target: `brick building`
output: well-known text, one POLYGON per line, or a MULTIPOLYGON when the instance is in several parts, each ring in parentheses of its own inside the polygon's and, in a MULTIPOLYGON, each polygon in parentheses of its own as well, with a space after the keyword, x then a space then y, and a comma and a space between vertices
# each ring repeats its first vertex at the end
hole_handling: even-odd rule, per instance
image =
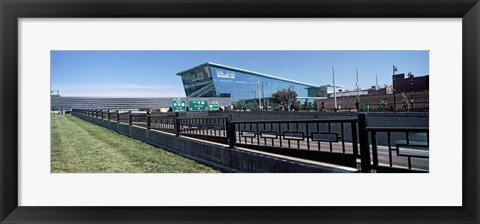
POLYGON ((415 78, 413 74, 409 74, 406 78, 404 73, 400 73, 402 74, 397 74, 393 75, 393 83, 394 91, 397 93, 402 93, 402 92, 406 93, 413 92, 428 91, 429 89, 429 77, 428 75, 424 76, 416 77, 415 78))
MULTIPOLYGON (((394 101, 398 111, 402 111, 403 101, 401 93, 395 95, 391 94, 368 95, 360 96, 360 108, 363 112, 366 105, 368 105, 370 111, 382 111, 381 101, 384 100, 387 102, 386 111, 394 111, 394 101)), ((411 111, 429 111, 429 91, 419 91, 405 94, 409 101, 411 107, 411 111)), ((337 97, 337 105, 340 110, 349 110, 356 111, 356 96, 346 96, 344 97, 337 97)), ((329 97, 328 99, 324 100, 321 99, 317 100, 317 105, 324 105, 325 109, 328 111, 332 111, 334 107, 334 99, 329 97)), ((318 108, 320 111, 320 106, 318 108)))

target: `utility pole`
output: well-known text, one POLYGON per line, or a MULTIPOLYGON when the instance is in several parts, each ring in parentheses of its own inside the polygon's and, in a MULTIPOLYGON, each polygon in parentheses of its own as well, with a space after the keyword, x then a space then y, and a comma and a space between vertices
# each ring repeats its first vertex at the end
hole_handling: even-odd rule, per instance
POLYGON ((257 93, 258 91, 259 103, 259 109, 260 111, 262 107, 261 102, 261 98, 260 85, 260 81, 258 78, 258 89, 257 93))
POLYGON ((356 91, 357 93, 355 102, 356 110, 359 111, 360 111, 360 107, 359 92, 360 89, 359 84, 358 72, 358 68, 356 66, 356 91))
POLYGON ((393 67, 393 73, 392 77, 393 81, 392 82, 393 89, 394 103, 394 110, 396 113, 396 95, 395 80, 395 73, 397 70, 396 66, 394 64, 393 67))
POLYGON ((413 92, 412 88, 413 84, 413 75, 410 76, 409 74, 410 78, 409 76, 410 80, 410 84, 411 98, 411 109, 413 112, 413 102, 414 104, 413 96, 413 92))
POLYGON ((378 76, 376 73, 376 79, 375 86, 375 90, 378 91, 378 76))
POLYGON ((359 97, 359 83, 358 72, 358 68, 356 68, 356 84, 357 96, 357 100, 359 97))
POLYGON ((336 113, 337 107, 336 91, 335 78, 335 73, 334 66, 332 66, 333 83, 333 87, 334 103, 334 110, 336 113))

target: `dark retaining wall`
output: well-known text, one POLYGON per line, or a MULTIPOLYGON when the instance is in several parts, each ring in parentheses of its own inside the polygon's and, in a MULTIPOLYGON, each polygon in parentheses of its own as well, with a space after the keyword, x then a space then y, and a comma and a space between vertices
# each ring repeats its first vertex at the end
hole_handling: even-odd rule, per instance
POLYGON ((126 136, 134 138, 147 143, 167 150, 220 170, 227 172, 241 172, 254 173, 258 172, 277 173, 293 173, 297 172, 308 173, 338 173, 351 172, 351 170, 342 169, 340 166, 336 168, 305 163, 247 151, 225 147, 225 146, 198 141, 183 137, 178 137, 174 135, 153 130, 147 130, 146 128, 118 123, 111 121, 102 120, 74 113, 72 114, 82 119, 117 132, 126 136))
MULTIPOLYGON (((279 120, 283 120, 316 119, 331 119, 354 118, 358 117, 358 112, 305 112, 269 111, 270 112, 258 111, 243 112, 237 111, 231 112, 213 111, 209 111, 207 116, 227 116, 232 113, 233 121, 279 120)), ((370 112, 368 114, 369 126, 374 127, 429 127, 429 112, 395 112, 397 113, 390 112, 386 113, 380 112, 370 112)), ((190 116, 196 115, 196 112, 189 112, 190 116)), ((206 116, 205 114, 199 114, 199 116, 206 116)))

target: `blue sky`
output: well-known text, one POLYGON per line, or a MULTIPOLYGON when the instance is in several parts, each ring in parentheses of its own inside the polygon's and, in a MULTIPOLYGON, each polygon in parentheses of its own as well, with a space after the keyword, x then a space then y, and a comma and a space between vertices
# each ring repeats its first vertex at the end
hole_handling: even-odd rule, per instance
POLYGON ((375 85, 375 75, 378 74, 378 85, 392 85, 392 65, 398 67, 398 73, 406 73, 411 72, 416 76, 429 75, 429 51, 424 51, 51 51, 51 89, 60 91, 61 96, 120 97, 185 97, 181 78, 175 74, 206 62, 211 62, 272 75, 318 85, 332 84, 332 66, 336 67, 336 85, 342 85, 349 89, 355 88, 355 68, 359 70, 359 82, 362 89, 375 85))

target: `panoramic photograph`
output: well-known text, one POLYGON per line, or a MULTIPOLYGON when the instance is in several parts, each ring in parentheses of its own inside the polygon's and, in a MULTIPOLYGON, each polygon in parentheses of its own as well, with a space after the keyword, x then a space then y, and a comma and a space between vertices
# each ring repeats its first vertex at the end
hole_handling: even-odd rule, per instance
POLYGON ((61 50, 50 52, 51 78, 51 173, 429 173, 429 51, 415 50, 350 51, 346 50, 272 51, 247 50, 209 51, 154 51, 61 50))

